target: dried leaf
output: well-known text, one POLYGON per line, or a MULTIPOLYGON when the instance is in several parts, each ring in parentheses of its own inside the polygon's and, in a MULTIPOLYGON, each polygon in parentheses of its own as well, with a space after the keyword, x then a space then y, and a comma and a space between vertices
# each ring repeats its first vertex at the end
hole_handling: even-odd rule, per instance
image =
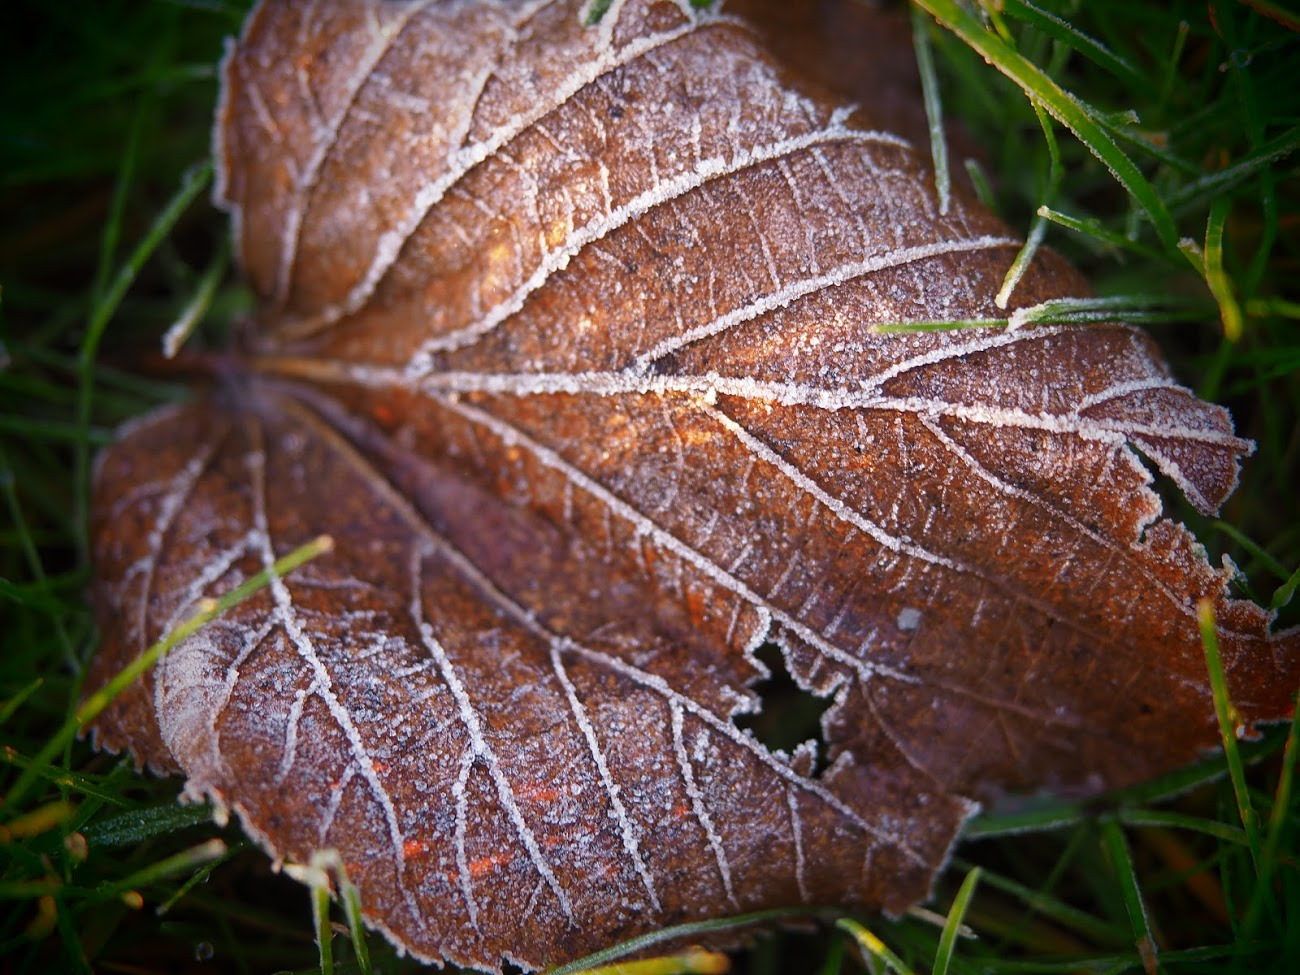
MULTIPOLYGON (((1208 512, 1232 490, 1244 452, 1226 413, 1175 384, 1148 337, 1124 324, 885 334, 881 322, 986 317, 1018 242, 969 201, 939 216, 918 156, 901 140, 787 76, 738 22, 683 1, 591 3, 264 3, 227 59, 218 128, 222 198, 235 216, 238 252, 265 308, 236 373, 208 397, 138 422, 101 461, 95 499, 96 592, 105 641, 89 682, 94 687, 207 598, 324 531, 338 547, 186 641, 99 720, 98 743, 187 778, 186 794, 232 809, 274 858, 306 864, 319 849, 337 848, 372 924, 419 957, 495 969, 505 959, 535 969, 669 923, 779 905, 835 903, 898 912, 922 898, 973 802, 1017 790, 1095 791, 1158 774, 1215 745, 1216 727, 1194 613, 1198 599, 1214 599, 1225 668, 1244 725, 1285 715, 1298 673, 1297 635, 1269 636, 1269 613, 1225 594, 1230 568, 1214 569, 1185 528, 1163 519, 1139 450, 1208 512), (829 702, 819 736, 786 755, 737 725, 763 707, 758 647, 774 641, 799 686, 829 702)), ((1021 307, 1085 289, 1073 270, 1043 255, 1015 293, 1021 307)))

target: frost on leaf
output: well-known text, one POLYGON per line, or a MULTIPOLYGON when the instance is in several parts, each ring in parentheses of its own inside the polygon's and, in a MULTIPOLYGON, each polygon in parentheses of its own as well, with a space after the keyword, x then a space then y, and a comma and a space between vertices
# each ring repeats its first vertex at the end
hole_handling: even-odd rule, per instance
MULTIPOLYGON (((1017 244, 995 219, 963 200, 940 217, 916 153, 870 118, 793 82, 738 22, 685 1, 614 0, 590 28, 584 2, 262 4, 228 57, 217 127, 222 202, 234 214, 239 255, 264 308, 236 370, 201 400, 139 421, 101 461, 95 499, 96 594, 105 641, 89 682, 95 687, 198 606, 324 531, 337 547, 188 639, 98 720, 98 743, 187 778, 186 792, 232 810, 275 859, 305 862, 321 847, 340 850, 372 924, 417 956, 479 967, 544 967, 673 922, 775 906, 836 904, 898 912, 921 899, 974 803, 1016 790, 1092 791, 1130 783, 1192 759, 1217 736, 1194 613, 1198 599, 1214 599, 1229 686, 1246 722, 1282 717, 1297 676, 1296 634, 1271 637, 1263 609, 1225 596, 1227 570, 1211 568, 1187 530, 1162 518, 1141 453, 1209 512, 1232 490, 1243 452, 1226 413, 1175 384, 1147 335, 1123 324, 889 334, 878 323, 985 317, 1017 244), (787 751, 769 750, 751 730, 770 668, 755 652, 773 644, 797 687, 825 705, 819 734, 787 751)), ((1021 307, 1084 290, 1074 271, 1045 254, 1015 292, 1021 307)))

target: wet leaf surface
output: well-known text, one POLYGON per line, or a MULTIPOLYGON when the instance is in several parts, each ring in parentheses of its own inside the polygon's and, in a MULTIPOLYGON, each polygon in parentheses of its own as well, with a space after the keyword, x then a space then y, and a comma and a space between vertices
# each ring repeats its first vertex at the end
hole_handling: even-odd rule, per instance
MULTIPOLYGON (((304 862, 319 848, 339 849, 374 925, 420 957, 495 969, 505 959, 535 969, 677 921, 798 903, 900 911, 920 900, 974 803, 1018 790, 1087 793, 1134 782, 1195 758, 1217 735, 1194 609, 1214 599, 1228 680, 1245 725, 1285 714, 1297 675, 1297 634, 1270 637, 1264 610, 1226 596, 1229 570, 1211 567, 1189 532, 1162 517, 1142 455, 1208 512, 1232 492, 1243 453, 1227 414, 1176 385, 1148 336, 1121 323, 886 334, 878 324, 1002 316, 991 302, 1019 245, 994 218, 962 199, 941 216, 918 155, 871 119, 797 84, 740 23, 682 2, 618 1, 591 27, 585 5, 557 3, 263 4, 228 59, 217 129, 223 203, 233 212, 240 261, 265 305, 238 358, 203 398, 138 421, 99 464, 94 537, 103 646, 90 679, 94 687, 196 607, 324 531, 337 547, 186 641, 99 719, 98 743, 187 778, 186 793, 231 809, 276 859, 304 862), (791 751, 769 750, 752 730, 771 684, 756 650, 773 643, 795 685, 825 706, 819 733, 791 751)), ((1019 285, 1013 309, 1087 290, 1074 272, 1048 253, 1019 285)))

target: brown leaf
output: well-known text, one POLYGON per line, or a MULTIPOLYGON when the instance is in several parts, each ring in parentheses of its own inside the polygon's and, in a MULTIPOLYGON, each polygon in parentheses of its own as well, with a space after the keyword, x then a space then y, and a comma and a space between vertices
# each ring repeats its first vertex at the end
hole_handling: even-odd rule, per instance
MULTIPOLYGON (((1139 449, 1207 512, 1232 491, 1243 452, 1226 413, 1175 384, 1148 337, 1122 324, 887 334, 880 322, 985 317, 1017 245, 994 219, 962 199, 941 216, 911 148, 788 78, 738 23, 685 3, 617 0, 594 27, 576 2, 262 5, 229 57, 217 137, 242 262, 266 306, 243 367, 208 398, 141 421, 101 461, 95 503, 96 592, 104 635, 92 688, 196 607, 323 531, 337 548, 188 639, 98 721, 99 743, 188 778, 185 794, 229 808, 278 861, 337 847, 361 890, 368 920, 417 956, 482 967, 544 967, 667 923, 777 905, 837 903, 898 912, 922 898, 973 802, 1017 790, 1099 791, 1163 772, 1215 745, 1217 731, 1194 614, 1198 599, 1214 599, 1230 686, 1245 723, 1284 716, 1298 675, 1296 636, 1270 637, 1267 612, 1224 594, 1230 568, 1213 569, 1187 530, 1161 517, 1139 449), (774 753, 736 723, 763 707, 756 648, 775 641, 799 686, 829 701, 819 740, 774 753)), ((1044 255, 1016 291, 1019 308, 1085 288, 1074 271, 1044 255)))

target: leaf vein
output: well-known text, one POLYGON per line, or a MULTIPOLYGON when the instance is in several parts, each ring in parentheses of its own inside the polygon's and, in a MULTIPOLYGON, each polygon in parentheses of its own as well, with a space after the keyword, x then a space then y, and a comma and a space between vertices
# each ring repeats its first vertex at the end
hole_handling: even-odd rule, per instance
POLYGON ((635 828, 620 798, 594 727, 562 662, 558 641, 551 640, 550 659, 552 668, 564 690, 569 708, 584 737, 619 828, 624 850, 630 858, 655 911, 661 911, 661 906, 649 868, 641 854, 635 828))
POLYGON ((685 749, 683 738, 683 710, 676 700, 670 700, 669 705, 674 752, 681 775, 684 788, 690 800, 693 814, 705 834, 715 860, 728 902, 734 910, 739 910, 740 906, 735 894, 730 866, 721 838, 713 824, 703 794, 695 780, 691 760, 685 749))
MULTIPOLYGON (((272 298, 273 304, 279 304, 286 298, 292 271, 297 259, 302 221, 326 159, 337 144, 340 129, 357 104, 358 97, 379 62, 418 14, 428 6, 431 0, 420 0, 402 8, 390 30, 373 39, 355 73, 344 82, 348 91, 341 108, 332 119, 320 118, 322 124, 314 134, 314 149, 304 168, 297 175, 290 203, 285 212, 279 263, 272 298)), ((304 96, 311 96, 310 86, 303 81, 304 96)))
MULTIPOLYGON (((364 742, 348 710, 334 692, 331 678, 297 616, 290 591, 281 576, 272 573, 269 586, 272 597, 275 617, 299 655, 314 673, 317 691, 346 738, 354 761, 383 812, 393 857, 399 878, 405 875, 404 839, 393 800, 379 778, 364 742)), ((253 490, 254 545, 259 549, 264 569, 270 570, 276 560, 269 532, 266 496, 264 438, 260 425, 250 424, 250 435, 253 445, 247 459, 253 490)), ((401 887, 406 905, 417 924, 423 926, 425 922, 408 887, 402 882, 401 887)))
POLYGON ((461 722, 468 736, 475 760, 482 760, 492 780, 498 799, 524 845, 535 868, 555 895, 570 922, 576 923, 576 917, 567 894, 561 886, 535 836, 524 818, 512 786, 485 735, 476 710, 465 686, 441 643, 436 637, 430 624, 424 617, 421 584, 423 559, 430 553, 430 546, 413 546, 410 571, 413 582, 413 590, 410 611, 422 643, 437 665, 440 675, 455 699, 461 722))
POLYGON ((386 232, 361 280, 340 303, 326 307, 315 318, 313 329, 324 328, 362 307, 395 262, 402 245, 410 238, 436 204, 471 170, 542 118, 570 99, 582 88, 609 72, 627 64, 656 47, 668 44, 690 33, 696 26, 692 24, 681 28, 639 38, 622 49, 582 66, 551 92, 551 100, 541 101, 529 112, 496 129, 480 142, 466 145, 448 158, 447 171, 417 192, 407 215, 397 228, 386 232))
MULTIPOLYGON (((534 272, 510 296, 487 311, 479 320, 461 328, 428 338, 415 352, 408 366, 408 374, 415 378, 434 371, 434 355, 470 345, 494 331, 522 308, 529 296, 544 286, 554 274, 564 269, 581 251, 654 209, 672 202, 712 181, 784 157, 812 146, 843 142, 897 142, 895 138, 879 133, 861 133, 847 128, 839 115, 827 126, 809 133, 737 151, 729 157, 715 156, 698 163, 694 168, 667 179, 656 178, 654 185, 606 214, 570 231, 559 245, 545 252, 534 272)), ((770 252, 764 244, 774 284, 779 286, 778 275, 770 252)))

